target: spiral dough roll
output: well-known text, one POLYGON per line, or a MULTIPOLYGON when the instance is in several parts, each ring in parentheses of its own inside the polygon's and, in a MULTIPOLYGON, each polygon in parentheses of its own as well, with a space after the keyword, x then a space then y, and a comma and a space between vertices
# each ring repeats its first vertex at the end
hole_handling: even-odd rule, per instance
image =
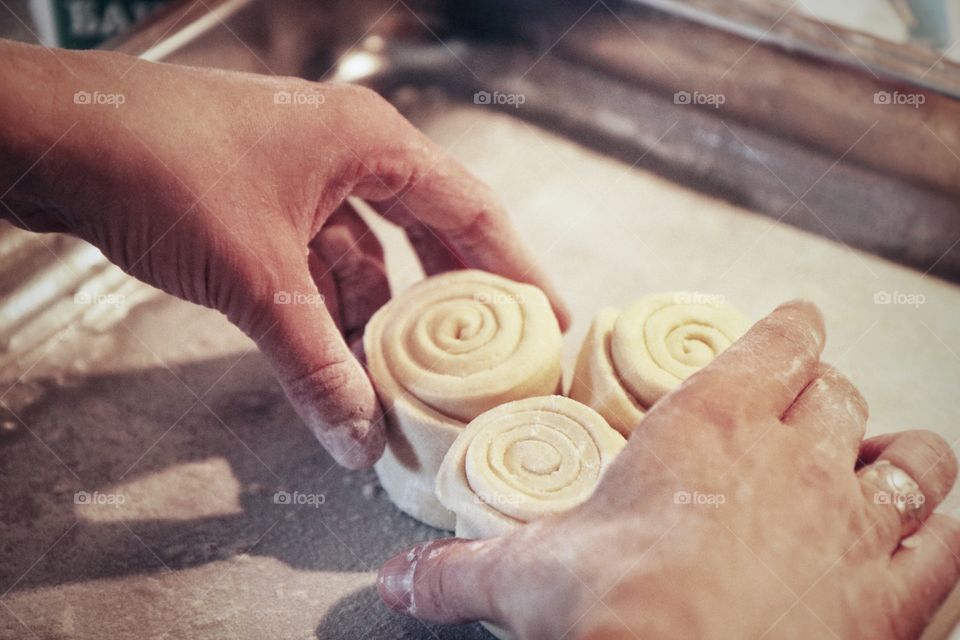
POLYGON ((750 323, 738 310, 714 296, 694 293, 679 292, 645 296, 621 312, 616 309, 604 309, 596 316, 578 356, 570 396, 596 410, 615 428, 625 435, 629 435, 652 405, 694 373, 708 364, 749 329, 750 323))
POLYGON ((625 445, 626 440, 595 411, 571 399, 560 396, 543 396, 510 402, 484 413, 471 422, 448 450, 437 478, 437 495, 441 503, 456 514, 456 535, 469 538, 484 538, 502 534, 519 525, 549 514, 565 511, 587 499, 592 493, 605 469, 625 445))
POLYGON ((370 319, 363 339, 370 374, 385 410, 388 439, 387 451, 375 467, 385 491, 399 508, 416 518, 438 528, 454 529, 454 516, 435 499, 434 482, 444 454, 469 421, 489 409, 513 400, 557 392, 561 382, 561 333, 547 297, 537 288, 482 271, 468 270, 447 273, 423 280, 383 307, 370 319))

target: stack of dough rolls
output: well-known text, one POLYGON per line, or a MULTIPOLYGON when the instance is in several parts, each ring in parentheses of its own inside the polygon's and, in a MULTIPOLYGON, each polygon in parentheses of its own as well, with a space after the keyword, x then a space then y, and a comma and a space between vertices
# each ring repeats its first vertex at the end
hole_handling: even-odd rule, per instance
MULTIPOLYGON (((626 440, 592 409, 567 397, 553 395, 524 399, 504 404, 477 417, 461 433, 447 452, 437 478, 436 491, 441 503, 456 514, 456 536, 477 539, 498 536, 535 519, 570 509, 590 497, 607 467, 626 444, 626 440)), ((512 640, 514 636, 504 629, 483 621, 490 633, 502 640, 512 640)))
POLYGON ((468 538, 485 538, 500 535, 535 519, 572 508, 590 496, 606 468, 625 445, 626 440, 592 409, 567 397, 553 395, 523 399, 502 405, 479 416, 466 427, 447 452, 437 478, 436 491, 441 503, 456 514, 456 536, 468 538))
POLYGON ((364 348, 370 374, 385 412, 387 449, 374 468, 389 498, 404 512, 432 526, 452 531, 456 517, 435 498, 435 480, 444 456, 469 421, 488 410, 514 400, 558 392, 561 385, 561 331, 548 300, 540 289, 482 271, 466 270, 438 275, 421 281, 377 311, 366 326, 364 348))
POLYGON ((708 364, 749 329, 750 323, 740 312, 717 296, 687 292, 648 295, 621 311, 611 308, 602 310, 594 319, 577 359, 570 396, 600 413, 610 425, 626 436, 632 432, 652 405, 694 373, 708 364))

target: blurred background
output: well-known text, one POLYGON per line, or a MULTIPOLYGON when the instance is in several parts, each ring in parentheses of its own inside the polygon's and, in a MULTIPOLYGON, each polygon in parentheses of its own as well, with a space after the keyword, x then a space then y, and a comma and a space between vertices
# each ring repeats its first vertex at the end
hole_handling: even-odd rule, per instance
MULTIPOLYGON (((565 339, 566 372, 594 313, 603 306, 625 306, 643 293, 686 289, 720 294, 755 319, 788 298, 811 298, 825 313, 829 337, 825 358, 855 381, 871 405, 870 434, 923 426, 960 443, 960 285, 960 3, 956 0, 459 0, 179 0, 168 2, 105 0, 0 0, 0 37, 74 47, 100 46, 157 61, 363 84, 378 91, 436 142, 494 188, 574 309, 575 322, 565 339)), ((0 589, 0 638, 91 638, 489 638, 482 628, 425 626, 383 609, 373 588, 373 572, 393 551, 441 533, 402 515, 385 497, 373 472, 348 472, 335 465, 303 427, 253 345, 218 314, 159 293, 108 264, 97 249, 68 236, 22 232, 3 222, 0 226, 0 589), (280 491, 325 496, 322 506, 302 510, 271 499, 280 491)), ((384 245, 395 292, 422 276, 402 233, 363 211, 384 245)), ((959 596, 926 637, 947 636, 960 610, 959 596)), ((955 490, 943 508, 960 507, 955 490)))
MULTIPOLYGON (((787 3, 782 0, 763 0, 819 19, 829 24, 865 32, 885 40, 898 43, 911 42, 937 50, 953 60, 960 60, 960 46, 955 46, 960 29, 960 3, 949 0, 849 0, 841 3, 831 0, 809 0, 787 3)), ((86 48, 94 46, 106 39, 120 34, 170 0, 6 0, 5 11, 0 12, 0 37, 69 48, 86 48)))

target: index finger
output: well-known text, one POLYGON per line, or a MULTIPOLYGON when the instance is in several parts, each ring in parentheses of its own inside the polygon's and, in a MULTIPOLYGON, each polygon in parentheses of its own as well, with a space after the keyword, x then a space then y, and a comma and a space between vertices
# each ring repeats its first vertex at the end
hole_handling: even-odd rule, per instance
POLYGON ((391 107, 387 106, 376 126, 366 126, 358 134, 363 138, 353 148, 359 155, 364 175, 355 183, 353 194, 372 201, 381 214, 405 228, 429 235, 428 241, 415 243, 418 250, 432 253, 421 258, 425 263, 483 269, 517 281, 533 284, 546 293, 563 330, 569 326, 570 313, 558 292, 541 268, 530 249, 520 237, 494 192, 418 130, 391 107), (438 260, 434 253, 448 254, 438 260))
POLYGON ((570 315, 559 294, 540 266, 527 245, 520 237, 492 190, 470 174, 452 158, 444 157, 403 195, 398 201, 394 210, 401 216, 411 216, 436 235, 437 240, 450 248, 467 267, 487 270, 517 281, 526 282, 537 286, 547 294, 563 330, 569 325, 570 315))

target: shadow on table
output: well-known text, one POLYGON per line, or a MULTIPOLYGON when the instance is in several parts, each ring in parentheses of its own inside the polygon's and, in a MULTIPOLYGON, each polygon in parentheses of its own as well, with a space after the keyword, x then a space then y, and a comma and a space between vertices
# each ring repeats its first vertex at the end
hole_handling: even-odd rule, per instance
POLYGON ((381 603, 374 586, 370 586, 354 592, 337 602, 334 606, 323 618, 316 631, 317 640, 354 640, 358 638, 391 638, 397 640, 421 640, 426 637, 435 640, 493 640, 493 636, 480 625, 476 624, 450 626, 426 624, 415 619, 386 609, 381 603), (370 615, 373 610, 378 615, 370 615))
POLYGON ((372 471, 349 472, 337 466, 298 419, 258 352, 186 364, 169 370, 163 367, 45 382, 30 391, 16 390, 7 397, 34 395, 26 406, 12 407, 18 416, 15 427, 0 433, 0 594, 12 590, 177 569, 228 558, 241 553, 274 557, 297 569, 320 571, 372 571, 397 550, 418 541, 442 534, 397 512, 382 492, 372 471), (165 506, 204 500, 215 488, 207 477, 190 478, 172 466, 214 459, 225 460, 232 474, 215 474, 213 484, 239 488, 240 513, 183 520, 162 512, 164 518, 100 522, 78 518, 76 491, 109 493, 115 487, 165 472, 173 481, 148 493, 165 506), (277 491, 324 496, 320 506, 275 503, 277 491))

